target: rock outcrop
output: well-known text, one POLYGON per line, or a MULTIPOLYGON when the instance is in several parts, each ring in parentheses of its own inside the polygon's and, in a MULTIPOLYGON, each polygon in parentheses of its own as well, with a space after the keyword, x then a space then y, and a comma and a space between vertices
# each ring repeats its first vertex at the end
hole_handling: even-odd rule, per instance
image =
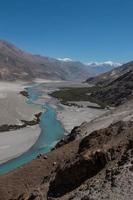
MULTIPOLYGON (((81 141, 79 147, 78 154, 75 155, 75 157, 67 161, 63 166, 59 167, 55 173, 55 177, 51 180, 49 189, 48 196, 53 197, 60 197, 65 194, 73 190, 78 187, 86 181, 98 174, 99 174, 101 170, 106 169, 106 178, 114 175, 109 175, 115 172, 110 172, 106 166, 111 166, 114 162, 113 167, 117 162, 117 167, 114 171, 118 171, 119 167, 125 164, 129 159, 129 155, 131 150, 133 150, 133 122, 123 122, 121 121, 116 123, 109 126, 108 128, 99 130, 92 133, 81 141)), ((113 177, 111 179, 113 186, 114 182, 113 177)))
POLYGON ((106 153, 102 151, 96 151, 92 152, 88 152, 90 153, 88 154, 81 155, 74 159, 74 161, 67 161, 70 162, 63 167, 64 168, 59 168, 59 169, 56 173, 56 175, 54 179, 50 184, 48 195, 48 196, 55 197, 59 197, 73 190, 79 186, 86 180, 92 177, 97 174, 100 170, 104 168, 107 163, 107 160, 106 153))
POLYGON ((80 126, 76 126, 78 127, 74 127, 71 132, 71 133, 66 136, 57 143, 53 150, 54 150, 63 146, 66 144, 67 144, 79 138, 80 136, 81 138, 81 131, 80 126))

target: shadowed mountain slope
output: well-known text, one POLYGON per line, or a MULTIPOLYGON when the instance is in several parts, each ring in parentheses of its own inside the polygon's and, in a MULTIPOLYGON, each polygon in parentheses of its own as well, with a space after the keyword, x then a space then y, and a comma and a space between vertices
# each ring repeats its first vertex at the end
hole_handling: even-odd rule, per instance
POLYGON ((95 85, 97 89, 94 91, 92 91, 91 96, 94 97, 100 101, 104 102, 109 105, 117 106, 125 102, 133 97, 133 62, 130 62, 109 72, 96 77, 87 79, 87 81, 86 82, 90 84, 95 84, 95 85))
POLYGON ((86 81, 87 83, 92 84, 105 85, 110 83, 118 78, 123 75, 130 71, 133 71, 133 61, 130 62, 125 64, 110 71, 97 76, 88 78, 86 81))

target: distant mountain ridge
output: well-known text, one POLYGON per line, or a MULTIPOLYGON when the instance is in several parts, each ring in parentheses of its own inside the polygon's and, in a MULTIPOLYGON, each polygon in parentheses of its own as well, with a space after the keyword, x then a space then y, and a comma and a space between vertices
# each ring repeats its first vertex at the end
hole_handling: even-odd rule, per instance
POLYGON ((0 79, 3 80, 14 80, 18 79, 25 80, 30 80, 36 78, 48 79, 59 80, 83 80, 94 73, 90 73, 86 66, 83 64, 79 62, 64 62, 53 58, 41 56, 39 55, 33 55, 29 53, 27 53, 21 50, 12 44, 6 41, 2 40, 0 40, 0 79))
MULTIPOLYGON (((108 65, 94 67, 94 66, 87 65, 78 61, 72 61, 72 60, 68 58, 64 59, 58 59, 37 55, 33 55, 29 53, 25 52, 18 48, 14 45, 4 40, 0 40, 0 80, 31 80, 37 78, 45 79, 60 80, 73 80, 82 81, 88 78, 89 77, 94 76, 104 71, 106 71, 110 69, 108 65)), ((115 67, 113 64, 111 67, 115 67)))
POLYGON ((107 61, 103 62, 95 62, 87 63, 87 65, 90 69, 91 70, 92 70, 95 75, 98 75, 109 71, 122 65, 121 63, 115 63, 111 61, 107 61))
MULTIPOLYGON (((103 62, 94 62, 84 63, 84 64, 89 71, 95 76, 109 71, 122 65, 121 63, 118 63, 110 61, 105 61, 103 62)), ((67 62, 68 64, 68 62, 72 62, 74 61, 70 58, 58 58, 59 61, 67 62)))

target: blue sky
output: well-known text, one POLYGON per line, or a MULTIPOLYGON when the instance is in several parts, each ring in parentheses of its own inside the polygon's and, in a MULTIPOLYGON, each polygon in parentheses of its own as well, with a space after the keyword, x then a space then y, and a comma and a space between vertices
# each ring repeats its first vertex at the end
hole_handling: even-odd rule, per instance
POLYGON ((69 57, 75 60, 80 60, 84 62, 99 61, 111 60, 115 62, 124 62, 133 60, 133 0, 0 0, 0 38, 7 40, 14 43, 19 47, 27 51, 29 51, 35 54, 39 54, 58 58, 69 57))

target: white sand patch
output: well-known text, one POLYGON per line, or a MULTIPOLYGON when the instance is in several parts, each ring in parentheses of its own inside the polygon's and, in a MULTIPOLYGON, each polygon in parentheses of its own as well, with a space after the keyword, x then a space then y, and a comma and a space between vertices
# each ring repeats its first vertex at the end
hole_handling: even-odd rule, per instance
POLYGON ((89 134, 94 131, 97 130, 108 127, 110 124, 115 123, 119 121, 129 121, 129 120, 133 121, 133 100, 130 100, 125 103, 126 104, 121 105, 118 107, 109 111, 106 111, 108 112, 104 114, 100 116, 100 117, 93 120, 87 123, 82 126, 82 133, 87 132, 87 134, 89 134))
POLYGON ((33 119, 35 114, 41 112, 42 110, 42 108, 41 107, 29 104, 27 104, 27 100, 26 97, 22 96, 19 92, 23 90, 26 84, 18 83, 0 82, 0 125, 7 124, 21 124, 21 120, 31 120, 33 119))
POLYGON ((36 141, 38 138, 40 134, 40 129, 38 125, 30 127, 29 127, 22 129, 14 131, 4 132, 0 134, 0 164, 5 162, 9 160, 17 157, 25 152, 32 147, 32 146, 36 141))
POLYGON ((55 83, 53 82, 58 83, 62 82, 59 80, 55 80, 45 79, 41 79, 37 78, 33 81, 36 83, 55 83))
POLYGON ((69 106, 61 105, 63 106, 63 110, 57 111, 57 117, 62 123, 66 131, 70 133, 72 129, 76 126, 78 126, 82 123, 87 121, 88 122, 96 118, 106 112, 108 111, 99 109, 85 108, 78 108, 74 106, 69 106))
POLYGON ((35 113, 38 113, 42 111, 42 109, 41 107, 29 104, 26 103, 26 98, 23 96, 13 91, 7 91, 6 94, 5 98, 0 98, 0 125, 5 124, 17 124, 23 120, 32 120, 34 117, 35 113))
POLYGON ((4 92, 1 92, 0 95, 0 99, 5 99, 7 96, 8 95, 4 92))
POLYGON ((0 81, 0 92, 11 91, 17 91, 15 92, 23 90, 25 86, 26 82, 6 82, 0 81))

